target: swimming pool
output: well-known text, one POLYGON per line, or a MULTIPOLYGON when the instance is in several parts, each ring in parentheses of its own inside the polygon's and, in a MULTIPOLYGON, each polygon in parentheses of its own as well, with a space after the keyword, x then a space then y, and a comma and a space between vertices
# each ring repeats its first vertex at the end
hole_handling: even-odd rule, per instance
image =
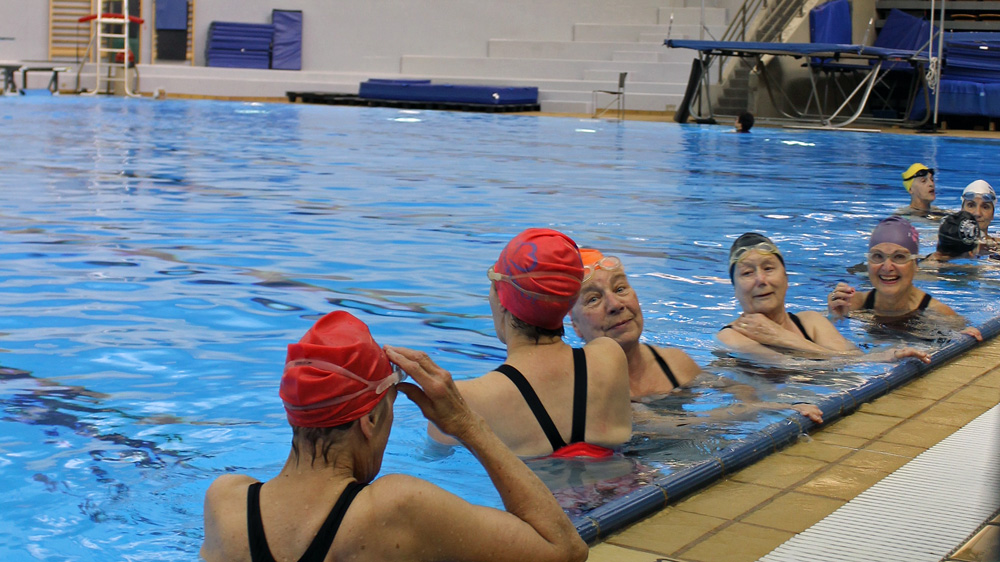
MULTIPOLYGON (((648 341, 681 346, 710 371, 756 386, 761 397, 788 401, 826 396, 885 370, 886 366, 786 372, 770 382, 717 355, 713 335, 737 310, 724 263, 732 238, 751 228, 772 235, 784 252, 791 277, 789 309, 823 309, 826 292, 839 280, 864 283, 845 269, 861 260, 870 227, 905 201, 898 173, 916 159, 939 170, 939 205, 956 208, 961 187, 975 178, 1000 176, 996 141, 759 129, 750 135, 732 135, 720 127, 317 106, 76 98, 1 97, 0 122, 9 142, 0 156, 3 175, 2 344, 0 460, 8 493, 1 500, 0 558, 7 560, 191 560, 200 544, 203 491, 217 474, 233 470, 268 479, 282 466, 290 436, 276 391, 286 344, 299 338, 317 317, 334 308, 347 308, 369 324, 378 342, 424 349, 459 378, 479 375, 501 362, 505 352, 492 333, 485 273, 509 238, 528 226, 550 226, 623 258, 644 308, 648 341)), ((552 482, 562 481, 561 502, 579 516, 661 475, 675 472, 787 415, 766 411, 719 429, 705 442, 690 441, 692 431, 636 439, 622 465, 537 467, 552 482)), ((383 471, 415 473, 480 504, 500 505, 481 469, 466 452, 428 448, 417 408, 400 398, 383 471)), ((919 277, 919 284, 977 324, 1000 315, 997 269, 919 277)), ((663 407, 698 413, 735 400, 723 391, 695 389, 663 407)), ((847 322, 843 328, 860 344, 879 345, 861 323, 847 322)), ((919 224, 927 253, 933 226, 919 224)))

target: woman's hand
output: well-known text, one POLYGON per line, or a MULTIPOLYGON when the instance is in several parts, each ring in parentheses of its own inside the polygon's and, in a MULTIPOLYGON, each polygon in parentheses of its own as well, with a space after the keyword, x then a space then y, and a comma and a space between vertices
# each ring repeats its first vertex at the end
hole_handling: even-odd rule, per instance
POLYGON ((970 326, 960 331, 960 333, 974 337, 978 342, 982 342, 983 338, 980 331, 976 328, 970 326))
POLYGON ((815 404, 802 403, 800 404, 794 404, 789 407, 798 412, 815 423, 819 424, 823 423, 822 412, 815 404))
POLYGON ((841 282, 835 288, 828 296, 828 310, 830 315, 834 317, 845 317, 850 311, 850 305, 852 298, 855 293, 855 289, 845 283, 841 282))
POLYGON ((436 365, 426 353, 401 347, 383 346, 389 360, 404 370, 419 386, 409 383, 400 383, 396 387, 419 407, 424 416, 444 433, 461 439, 464 434, 476 426, 477 417, 468 406, 457 388, 449 372, 436 365))
POLYGON ((787 346, 788 338, 794 334, 761 313, 756 313, 742 315, 730 326, 742 335, 761 344, 782 347, 787 346))
POLYGON ((904 347, 902 348, 898 348, 893 351, 893 359, 896 361, 900 361, 911 356, 928 365, 931 361, 930 355, 926 352, 910 347, 904 347))

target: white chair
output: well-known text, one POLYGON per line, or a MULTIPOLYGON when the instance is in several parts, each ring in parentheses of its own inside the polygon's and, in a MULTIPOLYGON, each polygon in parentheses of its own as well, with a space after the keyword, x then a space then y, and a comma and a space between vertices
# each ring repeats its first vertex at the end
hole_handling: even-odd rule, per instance
POLYGON ((618 86, 618 90, 592 90, 594 113, 593 118, 598 118, 608 111, 617 104, 617 112, 619 121, 624 119, 625 99, 625 83, 628 72, 619 72, 618 86), (598 105, 598 94, 608 94, 614 96, 611 101, 607 105, 600 109, 598 105))

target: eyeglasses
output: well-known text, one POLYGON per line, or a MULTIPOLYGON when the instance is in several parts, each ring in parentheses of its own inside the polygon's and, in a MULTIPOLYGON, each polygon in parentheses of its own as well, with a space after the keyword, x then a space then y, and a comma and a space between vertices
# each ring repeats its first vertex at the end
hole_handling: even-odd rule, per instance
POLYGON ((987 193, 976 193, 971 191, 969 192, 964 192, 962 195, 962 199, 966 201, 973 201, 977 196, 981 197, 984 202, 995 203, 996 197, 995 193, 985 192, 987 193))
POLYGON ((590 280, 594 273, 599 269, 610 271, 622 268, 622 264, 619 258, 614 256, 605 256, 593 264, 585 265, 583 281, 585 283, 590 280))
POLYGON ((331 372, 364 384, 365 388, 350 394, 336 397, 314 404, 298 406, 285 403, 286 409, 299 411, 320 409, 353 400, 366 393, 374 391, 378 395, 382 394, 390 388, 406 380, 408 375, 393 363, 393 372, 384 378, 376 380, 365 379, 338 365, 323 361, 308 359, 300 359, 288 362, 285 366, 286 373, 290 368, 309 366, 324 371, 331 372))
POLYGON ((917 259, 919 257, 908 252, 896 252, 890 255, 884 253, 879 251, 874 251, 866 254, 868 261, 872 264, 878 265, 884 263, 887 259, 896 265, 904 265, 913 260, 917 259))
POLYGON ((909 181, 918 178, 924 177, 929 175, 933 176, 935 172, 933 168, 928 168, 919 170, 909 177, 908 178, 904 177, 904 181, 909 181))
POLYGON ((566 296, 562 296, 538 293, 522 287, 517 281, 523 279, 538 277, 548 277, 557 276, 564 277, 575 282, 580 282, 577 277, 564 273, 553 271, 537 271, 511 275, 502 274, 494 270, 494 266, 489 266, 487 273, 487 277, 493 282, 506 282, 522 293, 538 300, 557 302, 575 302, 577 298, 577 294, 566 296))
POLYGON ((767 242, 761 242, 751 246, 741 247, 734 251, 730 257, 729 264, 732 265, 737 263, 745 257, 748 252, 752 251, 756 251, 768 254, 775 254, 780 255, 780 252, 774 244, 767 242))

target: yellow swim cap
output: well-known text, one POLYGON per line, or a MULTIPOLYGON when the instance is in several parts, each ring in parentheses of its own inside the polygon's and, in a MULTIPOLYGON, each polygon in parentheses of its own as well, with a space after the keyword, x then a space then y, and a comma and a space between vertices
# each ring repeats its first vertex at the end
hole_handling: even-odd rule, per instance
POLYGON ((908 193, 911 191, 912 182, 918 172, 922 170, 928 170, 931 175, 934 171, 921 163, 913 163, 906 171, 902 173, 903 184, 908 193))

